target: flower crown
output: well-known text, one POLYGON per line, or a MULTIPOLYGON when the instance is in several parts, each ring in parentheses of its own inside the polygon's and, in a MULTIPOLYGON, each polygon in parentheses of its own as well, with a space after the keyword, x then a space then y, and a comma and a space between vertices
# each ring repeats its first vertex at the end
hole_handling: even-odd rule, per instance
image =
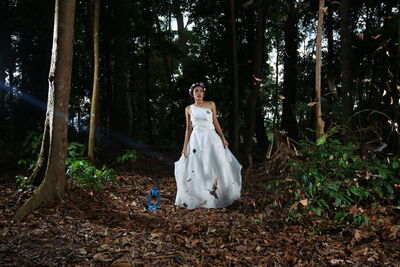
POLYGON ((193 83, 190 87, 189 89, 189 93, 192 97, 192 91, 194 88, 199 86, 202 87, 204 92, 206 91, 206 87, 205 87, 204 83, 200 82, 195 82, 197 83, 193 83))

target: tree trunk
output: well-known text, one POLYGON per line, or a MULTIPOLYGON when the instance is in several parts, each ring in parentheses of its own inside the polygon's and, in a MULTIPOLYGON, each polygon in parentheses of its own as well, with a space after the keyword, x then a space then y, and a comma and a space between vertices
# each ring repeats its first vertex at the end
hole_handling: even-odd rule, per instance
POLYGON ((115 11, 117 19, 116 19, 115 42, 115 55, 114 82, 112 104, 112 112, 111 127, 116 139, 115 141, 125 147, 126 145, 121 139, 130 137, 132 126, 132 107, 129 106, 130 100, 130 94, 127 87, 128 83, 128 59, 129 55, 128 50, 128 27, 129 23, 128 16, 128 0, 118 0, 112 2, 116 6, 115 11))
MULTIPOLYGON (((280 40, 279 34, 280 36, 280 34, 277 30, 276 35, 276 53, 275 72, 275 93, 273 98, 274 100, 274 112, 273 125, 273 129, 279 128, 276 126, 279 125, 279 62, 280 40)), ((274 137, 276 135, 273 135, 273 139, 274 137)))
POLYGON ((252 88, 250 96, 248 102, 248 131, 246 140, 245 153, 245 158, 250 160, 250 158, 253 148, 254 141, 253 138, 255 132, 256 122, 256 108, 260 87, 260 82, 258 81, 262 76, 262 70, 264 59, 264 41, 265 37, 266 17, 266 11, 267 5, 264 0, 258 0, 257 2, 258 14, 256 26, 256 38, 254 43, 253 66, 252 88))
MULTIPOLYGON (((107 136, 108 141, 110 141, 110 132, 112 115, 113 91, 112 63, 113 59, 112 54, 112 46, 111 41, 113 37, 112 29, 115 27, 109 23, 104 23, 103 25, 104 39, 110 41, 104 42, 103 46, 103 56, 104 60, 101 61, 102 65, 101 65, 104 75, 102 76, 103 80, 102 83, 104 86, 103 90, 104 94, 104 114, 103 121, 105 122, 104 127, 104 131, 107 136)), ((103 15, 105 21, 112 21, 111 10, 109 1, 104 1, 102 7, 104 7, 101 12, 103 15)))
POLYGON ((330 0, 330 2, 328 6, 327 19, 326 27, 327 29, 327 41, 328 45, 327 58, 327 72, 328 86, 332 95, 335 97, 337 96, 337 92, 336 85, 333 68, 334 52, 333 28, 333 5, 332 0, 330 0))
MULTIPOLYGON (((7 22, 10 21, 9 15, 10 13, 10 9, 8 1, 0 3, 0 11, 3 17, 2 20, 4 20, 0 24, 0 79, 0 83, 5 83, 6 79, 6 71, 10 57, 11 47, 11 40, 10 23, 7 22)), ((0 90, 0 114, 2 115, 0 118, 0 124, 4 124, 7 112, 6 109, 6 96, 7 94, 5 90, 0 90)), ((10 72, 9 69, 9 76, 11 76, 10 72)))
POLYGON ((289 137, 295 140, 298 140, 298 130, 297 121, 295 115, 295 110, 297 90, 297 41, 298 37, 297 26, 297 9, 295 0, 290 0, 286 2, 287 4, 287 16, 284 27, 285 29, 284 37, 285 41, 284 64, 284 71, 283 94, 284 97, 282 114, 281 129, 287 132, 289 137))
MULTIPOLYGON (((11 49, 11 31, 10 26, 11 26, 9 13, 10 15, 11 9, 10 11, 9 1, 5 1, 1 3, 0 4, 0 11, 2 14, 2 21, 0 24, 0 41, 1 39, 0 46, 0 81, 5 81, 6 79, 6 75, 7 63, 9 60, 9 53, 11 49)), ((0 94, 4 93, 0 90, 0 94)))
POLYGON ((56 199, 63 200, 65 192, 66 181, 65 176, 65 158, 67 150, 68 109, 69 103, 71 79, 73 48, 74 18, 75 14, 75 1, 72 0, 68 1, 56 0, 55 9, 54 24, 53 43, 51 65, 48 79, 49 83, 48 101, 46 117, 49 125, 49 147, 48 158, 45 176, 43 181, 33 194, 15 214, 14 219, 19 220, 23 218, 41 205, 44 201, 56 199))
POLYGON ((342 108, 343 111, 342 116, 342 123, 347 124, 348 120, 352 114, 353 110, 352 89, 352 60, 351 37, 351 29, 350 31, 351 15, 350 9, 351 1, 349 0, 340 0, 340 18, 341 16, 340 24, 341 46, 341 56, 340 54, 342 84, 341 88, 342 108))
POLYGON ((240 117, 239 110, 239 81, 238 68, 237 39, 236 32, 235 9, 235 0, 230 0, 230 24, 231 40, 232 58, 233 80, 233 89, 232 87, 233 95, 233 135, 231 141, 233 145, 232 147, 234 153, 238 153, 239 147, 239 134, 240 124, 239 115, 240 117))
POLYGON ((258 99, 257 103, 256 112, 256 135, 258 150, 262 152, 264 155, 267 150, 268 141, 267 140, 265 124, 265 118, 264 114, 262 110, 262 104, 260 100, 258 99))
MULTIPOLYGON (((15 50, 10 47, 10 52, 9 56, 10 56, 8 64, 8 69, 10 74, 9 77, 9 83, 10 87, 13 87, 14 83, 14 78, 13 74, 15 73, 16 67, 16 61, 15 50)), ((15 134, 16 130, 15 119, 15 105, 11 104, 9 108, 9 113, 10 119, 8 123, 9 135, 10 139, 11 143, 14 139, 15 134)), ((6 102, 11 102, 8 96, 6 102)))
POLYGON ((188 55, 188 51, 187 40, 185 32, 184 21, 182 13, 180 6, 180 4, 178 1, 174 1, 175 9, 176 7, 175 13, 175 17, 177 22, 178 36, 178 47, 180 52, 184 58, 188 55))
POLYGON ((161 26, 156 9, 156 4, 155 0, 151 0, 152 7, 153 11, 153 16, 156 24, 157 30, 157 32, 160 38, 160 42, 162 53, 164 67, 165 73, 165 80, 167 87, 167 89, 170 93, 172 86, 171 76, 171 72, 168 60, 168 56, 167 52, 165 48, 165 44, 166 40, 163 32, 161 28, 161 26))
POLYGON ((145 122, 147 135, 149 144, 154 144, 153 135, 152 112, 152 106, 150 100, 150 74, 150 57, 151 49, 150 44, 150 40, 147 35, 146 38, 147 36, 145 51, 145 87, 144 98, 145 107, 144 105, 145 117, 145 122))
POLYGON ((323 33, 323 28, 324 8, 325 0, 319 0, 319 5, 318 24, 317 29, 316 52, 316 59, 315 82, 315 92, 316 110, 315 115, 316 113, 316 137, 318 138, 324 134, 324 122, 322 118, 321 101, 321 68, 322 58, 321 45, 323 33))
POLYGON ((35 167, 32 173, 27 182, 29 184, 31 184, 37 186, 41 184, 45 176, 47 166, 49 151, 50 134, 49 131, 49 118, 50 117, 46 116, 44 128, 39 156, 35 167))
POLYGON ((88 157, 91 162, 94 162, 95 158, 94 152, 95 142, 96 137, 98 128, 97 123, 100 117, 100 114, 98 106, 99 100, 99 79, 100 81, 99 72, 100 63, 99 65, 100 58, 99 55, 99 38, 100 40, 99 32, 100 8, 101 0, 95 0, 94 8, 93 25, 93 55, 94 63, 93 84, 92 99, 91 103, 90 120, 90 124, 88 146, 88 157))
MULTIPOLYGON (((398 27, 397 29, 398 33, 397 38, 398 36, 397 43, 396 61, 395 72, 395 78, 393 92, 394 105, 396 106, 400 105, 399 96, 400 98, 400 16, 398 13, 398 27)), ((399 4, 398 10, 400 10, 400 6, 399 4)))

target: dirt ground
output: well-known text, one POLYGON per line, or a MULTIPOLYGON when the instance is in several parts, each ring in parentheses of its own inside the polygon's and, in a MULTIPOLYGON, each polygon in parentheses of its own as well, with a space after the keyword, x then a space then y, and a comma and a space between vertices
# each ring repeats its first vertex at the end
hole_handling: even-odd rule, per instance
POLYGON ((174 206, 176 188, 172 165, 158 159, 141 157, 135 164, 122 170, 116 177, 123 185, 107 185, 103 192, 95 193, 69 181, 65 203, 48 203, 20 222, 11 221, 13 214, 33 192, 28 189, 21 190, 11 179, 1 179, 0 188, 0 266, 162 266, 166 265, 183 266, 327 266, 331 265, 346 266, 400 266, 400 238, 399 211, 394 207, 381 207, 374 214, 370 225, 357 227, 353 225, 339 228, 333 224, 322 225, 318 222, 296 223, 288 219, 287 196, 274 192, 265 193, 264 186, 266 180, 270 179, 261 168, 255 168, 246 174, 243 169, 244 183, 241 199, 225 209, 204 209, 188 210, 174 206), (153 185, 161 189, 161 209, 154 211, 146 210, 145 203, 147 192, 153 185))

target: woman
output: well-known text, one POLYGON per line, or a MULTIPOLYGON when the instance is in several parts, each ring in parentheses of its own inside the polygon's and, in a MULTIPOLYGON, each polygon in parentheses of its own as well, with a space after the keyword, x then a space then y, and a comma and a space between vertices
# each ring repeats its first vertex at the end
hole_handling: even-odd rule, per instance
POLYGON ((185 108, 186 122, 186 133, 181 157, 175 164, 175 177, 177 185, 176 205, 191 209, 202 207, 209 208, 220 208, 225 207, 231 204, 240 197, 240 193, 242 180, 240 172, 242 167, 232 154, 228 148, 228 143, 223 134, 216 115, 216 107, 214 102, 203 100, 206 88, 203 83, 194 83, 189 90, 189 94, 193 97, 195 103, 185 108))

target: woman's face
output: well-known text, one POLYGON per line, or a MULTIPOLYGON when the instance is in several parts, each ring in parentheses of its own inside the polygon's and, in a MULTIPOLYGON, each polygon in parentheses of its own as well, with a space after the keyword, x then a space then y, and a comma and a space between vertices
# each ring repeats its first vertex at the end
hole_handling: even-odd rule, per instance
POLYGON ((202 87, 200 86, 198 86, 194 88, 193 91, 193 96, 195 100, 202 100, 204 97, 204 91, 202 87))

